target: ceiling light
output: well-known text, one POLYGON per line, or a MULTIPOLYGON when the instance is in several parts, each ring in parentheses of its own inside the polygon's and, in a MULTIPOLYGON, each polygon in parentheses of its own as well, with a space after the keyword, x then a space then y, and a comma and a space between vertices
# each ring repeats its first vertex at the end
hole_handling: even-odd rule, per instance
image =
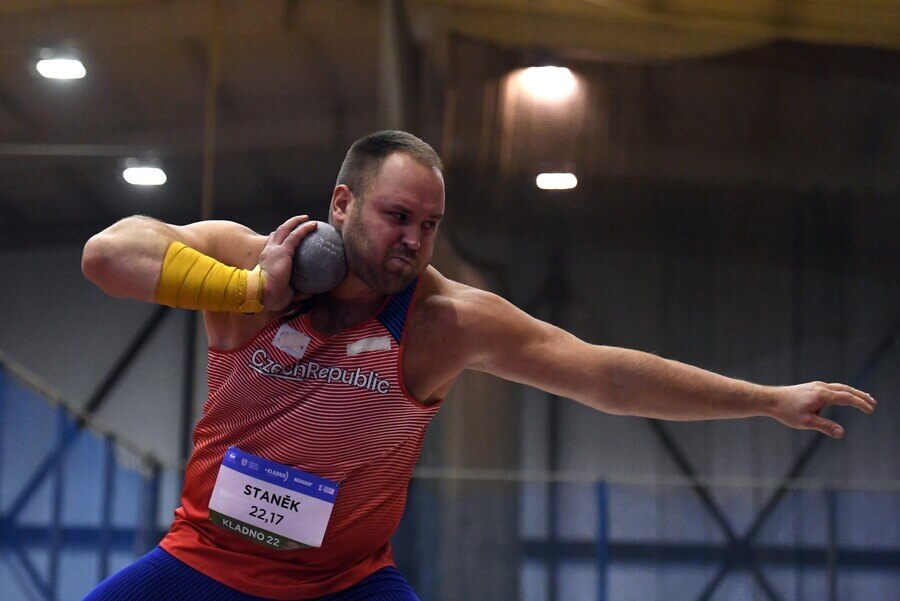
POLYGON ((530 67, 521 72, 520 79, 522 87, 526 92, 537 99, 546 100, 560 100, 572 96, 577 88, 577 81, 574 75, 567 67, 543 66, 541 67, 530 67))
POLYGON ((84 66, 79 60, 72 58, 48 58, 37 61, 36 67, 39 74, 46 78, 53 79, 79 79, 84 78, 86 74, 86 70, 84 66))
POLYGON ((572 189, 577 186, 577 179, 575 175, 571 173, 541 173, 536 178, 536 183, 537 187, 543 190, 563 190, 572 189))
POLYGON ((155 167, 133 167, 124 168, 122 175, 126 182, 133 185, 144 186, 156 186, 163 185, 167 180, 166 174, 161 168, 155 167))

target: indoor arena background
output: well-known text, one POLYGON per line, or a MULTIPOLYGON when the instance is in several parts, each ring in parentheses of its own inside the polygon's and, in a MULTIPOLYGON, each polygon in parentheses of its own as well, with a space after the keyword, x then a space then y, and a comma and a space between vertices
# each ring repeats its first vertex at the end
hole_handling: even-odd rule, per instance
POLYGON ((154 546, 172 519, 193 424, 205 402, 204 333, 193 313, 106 297, 80 274, 80 251, 89 236, 125 216, 142 213, 179 225, 204 218, 233 219, 266 233, 294 213, 324 219, 342 154, 354 139, 378 129, 405 128, 431 143, 446 162, 447 208, 433 265, 448 276, 499 293, 527 311, 595 343, 639 349, 765 385, 838 380, 866 390, 880 401, 874 416, 835 410, 847 433, 840 442, 761 418, 729 422, 669 423, 599 414, 573 402, 475 373, 461 379, 432 424, 394 544, 396 562, 424 601, 900 600, 900 1, 614 0, 1 0, 0 5, 0 391, 0 597, 6 601, 80 599, 96 582, 154 546), (524 69, 550 65, 570 69, 569 94, 533 92, 524 69), (77 56, 87 75, 72 81, 44 79, 34 65, 53 56, 77 56), (158 187, 129 186, 121 171, 137 162, 163 168, 168 180, 158 187), (568 172, 578 177, 574 190, 540 190, 534 179, 541 172, 568 172))

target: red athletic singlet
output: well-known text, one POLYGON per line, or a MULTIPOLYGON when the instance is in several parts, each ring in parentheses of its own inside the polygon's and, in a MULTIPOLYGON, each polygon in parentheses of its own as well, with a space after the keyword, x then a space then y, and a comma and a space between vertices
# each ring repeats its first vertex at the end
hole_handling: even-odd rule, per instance
POLYGON ((209 349, 209 397, 194 433, 194 449, 186 468, 181 506, 175 512, 175 521, 160 546, 202 573, 245 593, 277 599, 313 598, 346 588, 393 562, 389 542, 404 509, 409 477, 419 455, 427 425, 439 406, 426 407, 410 397, 402 377, 404 325, 417 288, 416 282, 388 300, 375 318, 327 339, 311 327, 309 313, 275 320, 243 347, 228 351, 209 349), (210 523, 208 505, 225 450, 233 445, 245 451, 340 483, 338 494, 321 547, 279 552, 260 546, 210 523), (308 342, 307 348, 285 347, 279 332, 289 332, 289 340, 308 342))

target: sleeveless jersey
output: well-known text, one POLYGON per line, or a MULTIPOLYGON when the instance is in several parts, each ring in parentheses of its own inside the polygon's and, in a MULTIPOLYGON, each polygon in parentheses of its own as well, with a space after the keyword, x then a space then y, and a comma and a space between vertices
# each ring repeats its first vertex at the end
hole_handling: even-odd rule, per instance
POLYGON ((328 338, 312 327, 309 313, 284 317, 267 325, 245 346, 227 351, 208 349, 209 396, 194 432, 194 449, 186 467, 182 499, 171 528, 160 544, 166 551, 208 576, 245 593, 276 599, 300 599, 317 597, 349 587, 382 568, 393 564, 389 540, 400 520, 406 500, 408 481, 421 449, 426 427, 440 405, 426 406, 413 399, 405 387, 402 370, 405 322, 417 289, 417 281, 388 299, 374 318, 328 338), (246 452, 338 482, 337 496, 321 547, 287 551, 264 548, 210 523, 208 505, 224 453, 232 445, 246 452))

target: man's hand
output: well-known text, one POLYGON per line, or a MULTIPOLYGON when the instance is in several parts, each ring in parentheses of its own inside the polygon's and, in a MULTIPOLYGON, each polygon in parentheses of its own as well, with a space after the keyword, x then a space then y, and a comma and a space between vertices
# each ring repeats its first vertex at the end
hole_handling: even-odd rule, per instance
POLYGON ((269 235, 259 258, 260 269, 265 273, 265 289, 262 303, 267 311, 279 311, 298 299, 298 294, 290 287, 290 279, 295 250, 303 238, 316 229, 317 225, 316 221, 309 221, 309 217, 305 215, 290 218, 269 235))
POLYGON ((852 406, 868 414, 873 412, 877 403, 871 395, 840 383, 811 382, 804 384, 774 388, 775 400, 771 416, 786 425, 800 429, 813 429, 837 439, 843 437, 844 429, 840 425, 819 415, 822 410, 830 405, 852 406))

